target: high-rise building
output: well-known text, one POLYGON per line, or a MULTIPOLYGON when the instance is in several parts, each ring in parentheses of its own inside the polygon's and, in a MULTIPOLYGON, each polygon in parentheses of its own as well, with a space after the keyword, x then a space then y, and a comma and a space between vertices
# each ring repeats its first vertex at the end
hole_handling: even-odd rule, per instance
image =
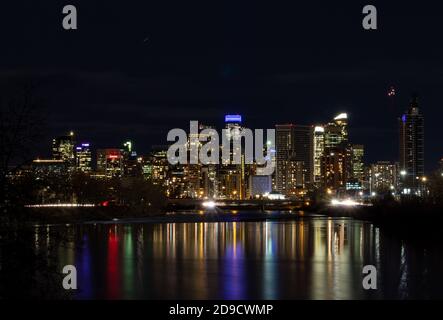
POLYGON ((69 168, 75 168, 75 149, 74 151, 75 144, 75 140, 74 133, 71 131, 68 135, 62 136, 57 137, 53 139, 52 144, 52 158, 55 160, 61 160, 65 162, 69 168))
POLYGON ((324 188, 336 191, 343 189, 346 189, 348 180, 352 177, 352 149, 348 142, 348 117, 346 113, 341 113, 334 118, 333 121, 324 126, 324 151, 321 160, 321 170, 322 184, 324 188))
POLYGON ((216 165, 210 164, 211 165, 207 165, 202 168, 202 186, 203 192, 202 196, 206 198, 217 198, 218 196, 218 186, 217 173, 217 169, 216 165))
POLYGON ((81 144, 77 146, 75 151, 76 166, 77 170, 87 173, 87 172, 91 172, 92 168, 91 163, 92 165, 92 159, 90 147, 90 143, 81 143, 81 144))
POLYGON ((351 158, 351 152, 349 148, 341 147, 337 147, 333 148, 326 148, 324 154, 321 159, 321 166, 322 184, 323 188, 335 191, 345 190, 349 175, 349 162, 351 158))
MULTIPOLYGON (((199 191, 197 195, 201 198, 209 198, 213 199, 218 197, 218 191, 217 168, 217 162, 220 160, 218 159, 214 163, 212 160, 208 163, 204 164, 199 161, 199 165, 189 165, 192 166, 196 166, 194 170, 196 177, 198 174, 198 181, 196 178, 194 181, 197 188, 197 182, 199 191)), ((214 127, 202 124, 199 124, 199 131, 200 131, 198 139, 201 139, 198 143, 199 155, 204 141, 214 141, 215 137, 214 127), (203 130, 211 130, 209 132, 203 130)), ((206 155, 211 156, 215 154, 218 150, 208 149, 206 155)))
POLYGON ((108 178, 115 177, 121 177, 123 174, 123 154, 121 150, 113 148, 114 149, 97 149, 97 172, 103 174, 108 178))
POLYGON ((314 183, 319 184, 320 184, 321 180, 321 157, 323 156, 324 150, 324 131, 325 131, 323 126, 316 126, 314 127, 313 138, 313 166, 314 168, 313 173, 314 179, 314 183))
POLYGON ((377 193, 384 192, 382 193, 390 192, 394 192, 397 186, 397 179, 398 175, 397 170, 397 165, 394 164, 388 161, 380 161, 371 165, 370 170, 370 189, 371 193, 377 193))
POLYGON ((291 187, 291 182, 289 178, 288 173, 290 170, 290 161, 293 157, 295 153, 294 146, 294 136, 295 126, 292 124, 280 124, 276 126, 276 158, 275 183, 276 189, 279 193, 287 195, 291 187))
POLYGON ((418 106, 417 96, 414 96, 411 101, 408 109, 405 114, 403 114, 399 120, 399 141, 400 165, 402 184, 402 186, 406 189, 418 190, 421 180, 424 176, 424 119, 418 106))
POLYGON ((290 195, 294 196, 297 194, 297 190, 305 187, 306 180, 307 174, 305 167, 305 165, 303 161, 297 161, 296 158, 292 158, 289 160, 288 167, 288 178, 289 184, 288 195, 290 195))
POLYGON ((314 178, 314 173, 313 152, 314 144, 313 137, 314 139, 313 132, 314 128, 312 126, 302 125, 294 125, 294 155, 293 157, 296 162, 302 163, 304 172, 303 185, 304 187, 304 183, 309 183, 313 182, 314 178))
POLYGON ((218 171, 219 185, 218 190, 220 198, 237 199, 245 199, 247 194, 246 185, 246 169, 244 151, 241 147, 241 141, 243 134, 243 132, 246 128, 242 126, 242 119, 241 115, 225 115, 225 128, 227 137, 231 142, 232 145, 230 157, 230 162, 225 159, 222 161, 218 171), (240 158, 240 163, 232 164, 233 160, 240 158))
POLYGON ((143 175, 143 169, 142 167, 143 163, 143 159, 139 159, 137 153, 134 149, 134 145, 132 141, 129 140, 125 142, 124 141, 122 150, 121 150, 123 158, 123 175, 126 177, 139 177, 143 175))
POLYGON ((351 164, 351 170, 350 181, 348 181, 347 189, 363 189, 365 178, 365 173, 363 160, 364 154, 364 146, 362 145, 355 144, 351 146, 351 155, 352 159, 351 164))
POLYGON ((312 155, 313 151, 313 128, 309 126, 299 126, 291 124, 283 124, 281 125, 276 125, 276 170, 275 179, 276 191, 286 196, 297 196, 299 190, 304 188, 306 182, 312 181, 313 169, 313 159, 312 155))
POLYGON ((348 142, 348 117, 346 113, 342 113, 334 117, 333 122, 328 123, 324 128, 325 137, 324 140, 324 145, 325 149, 328 148, 333 148, 346 145, 348 142))
POLYGON ((150 163, 151 167, 150 172, 151 172, 150 177, 153 183, 153 184, 164 185, 166 180, 168 176, 169 167, 170 167, 167 157, 167 152, 168 146, 152 146, 151 159, 150 163))

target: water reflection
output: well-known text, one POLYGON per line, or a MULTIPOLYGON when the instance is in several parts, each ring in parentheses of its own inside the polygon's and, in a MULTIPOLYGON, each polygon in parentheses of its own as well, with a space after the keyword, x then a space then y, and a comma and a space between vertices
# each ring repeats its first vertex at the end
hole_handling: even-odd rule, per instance
MULTIPOLYGON (((272 222, 167 223, 161 224, 103 224, 66 227, 66 233, 73 235, 70 242, 58 246, 57 250, 61 265, 74 264, 78 271, 79 290, 76 297, 80 299, 255 299, 362 299, 385 298, 429 298, 442 296, 442 278, 439 273, 443 264, 440 249, 407 245, 401 241, 383 234, 371 224, 347 219, 317 218, 306 218, 298 221, 272 222), (362 290, 362 267, 367 264, 374 264, 379 271, 379 291, 362 290)), ((43 250, 51 240, 47 228, 36 228, 35 238, 36 250, 43 250)))

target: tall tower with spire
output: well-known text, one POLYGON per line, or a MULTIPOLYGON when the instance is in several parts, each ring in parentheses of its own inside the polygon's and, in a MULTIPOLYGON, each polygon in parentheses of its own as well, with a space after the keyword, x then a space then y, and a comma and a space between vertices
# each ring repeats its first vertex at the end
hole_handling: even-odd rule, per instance
POLYGON ((413 95, 408 109, 405 114, 403 114, 399 120, 399 152, 400 157, 399 161, 400 165, 401 178, 404 189, 408 189, 406 193, 412 193, 416 192, 424 175, 424 119, 418 105, 418 99, 417 95, 413 95))

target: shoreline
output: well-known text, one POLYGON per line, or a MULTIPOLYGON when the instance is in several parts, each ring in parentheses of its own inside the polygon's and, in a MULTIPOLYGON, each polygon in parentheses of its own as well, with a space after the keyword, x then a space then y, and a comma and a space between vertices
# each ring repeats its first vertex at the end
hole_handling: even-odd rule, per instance
POLYGON ((352 219, 373 224, 393 234, 399 235, 404 239, 419 238, 437 240, 443 240, 443 233, 441 229, 443 222, 443 211, 436 207, 408 206, 391 206, 355 207, 350 208, 326 206, 309 210, 293 210, 281 211, 275 210, 255 211, 247 210, 243 211, 237 210, 186 210, 171 212, 163 212, 159 210, 155 212, 140 211, 129 208, 91 208, 47 209, 25 209, 26 220, 33 225, 93 224, 98 223, 108 224, 133 223, 169 223, 218 222, 249 222, 272 221, 285 221, 318 218, 335 218, 352 219))
POLYGON ((271 220, 273 221, 296 220, 305 218, 328 217, 313 211, 306 211, 300 210, 286 211, 270 210, 259 212, 232 210, 218 211, 218 212, 207 210, 196 210, 169 212, 152 212, 148 213, 132 212, 132 214, 127 214, 126 210, 106 210, 86 208, 76 209, 31 209, 27 214, 30 218, 30 223, 37 225, 89 224, 100 223, 106 224, 133 223, 170 223, 175 222, 179 223, 194 222, 251 222, 271 220))

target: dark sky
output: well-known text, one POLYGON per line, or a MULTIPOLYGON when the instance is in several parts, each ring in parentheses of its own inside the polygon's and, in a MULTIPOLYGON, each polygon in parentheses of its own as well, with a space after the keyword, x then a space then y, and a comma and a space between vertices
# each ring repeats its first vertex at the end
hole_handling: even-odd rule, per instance
POLYGON ((417 1, 410 3, 403 1, 310 1, 305 4, 301 2, 213 1, 32 1, 2 1, 0 12, 0 81, 4 83, 19 78, 31 78, 39 87, 39 94, 47 101, 48 119, 47 143, 36 147, 36 154, 48 154, 51 135, 62 134, 72 129, 83 139, 98 147, 119 146, 124 139, 133 139, 139 153, 147 152, 152 144, 165 144, 167 131, 175 127, 187 128, 191 119, 221 126, 225 113, 242 113, 246 127, 254 128, 271 128, 277 123, 313 124, 326 122, 339 112, 346 111, 350 114, 350 135, 352 142, 366 144, 367 161, 397 160, 397 118, 407 107, 411 94, 417 91, 425 118, 427 169, 433 169, 443 154, 441 139, 443 73, 442 8, 437 1, 417 1), (65 31, 62 27, 62 7, 72 3, 78 8, 78 31, 65 31), (376 5, 378 12, 378 31, 366 31, 361 27, 364 4, 376 5), (395 85, 397 95, 393 104, 386 98, 390 85, 395 85))

